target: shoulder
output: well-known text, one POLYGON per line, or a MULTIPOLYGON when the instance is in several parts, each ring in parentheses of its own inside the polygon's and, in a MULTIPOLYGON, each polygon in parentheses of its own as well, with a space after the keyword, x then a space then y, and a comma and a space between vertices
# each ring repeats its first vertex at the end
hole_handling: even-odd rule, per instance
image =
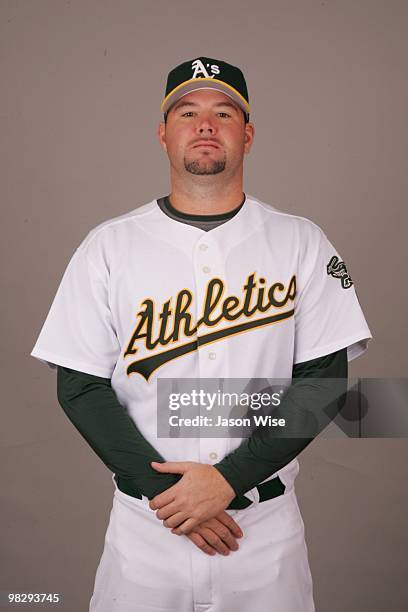
POLYGON ((284 212, 274 205, 262 201, 257 198, 248 195, 249 204, 255 208, 261 222, 265 225, 265 228, 279 234, 298 238, 300 242, 305 243, 315 242, 318 243, 327 237, 324 232, 315 222, 308 218, 290 213, 284 212))
POLYGON ((114 247, 117 243, 121 243, 125 238, 134 236, 136 228, 143 226, 143 221, 156 213, 158 207, 155 199, 119 216, 113 217, 103 221, 88 231, 84 238, 77 248, 77 251, 85 251, 89 253, 103 249, 109 249, 114 247))

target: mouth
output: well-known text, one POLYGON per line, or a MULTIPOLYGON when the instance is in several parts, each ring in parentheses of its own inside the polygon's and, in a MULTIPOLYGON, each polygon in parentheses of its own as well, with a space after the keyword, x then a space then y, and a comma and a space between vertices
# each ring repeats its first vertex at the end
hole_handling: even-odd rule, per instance
POLYGON ((207 148, 211 147, 212 148, 219 148, 218 144, 217 144, 214 142, 209 141, 211 142, 205 141, 207 142, 200 142, 193 146, 193 148, 197 148, 202 147, 207 148))

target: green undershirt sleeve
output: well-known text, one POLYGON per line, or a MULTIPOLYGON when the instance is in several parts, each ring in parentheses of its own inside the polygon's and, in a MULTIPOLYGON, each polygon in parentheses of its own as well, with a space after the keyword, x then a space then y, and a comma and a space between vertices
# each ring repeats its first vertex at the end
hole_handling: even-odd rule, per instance
POLYGON ((329 355, 306 362, 297 364, 293 368, 292 381, 279 406, 272 411, 271 416, 275 418, 285 418, 286 426, 282 432, 277 427, 259 427, 253 431, 250 437, 244 439, 240 446, 214 465, 231 485, 237 496, 242 495, 292 461, 336 416, 344 404, 346 398, 348 369, 347 352, 346 348, 329 355))
POLYGON ((151 461, 161 462, 166 461, 144 437, 119 401, 111 385, 111 380, 58 366, 57 381, 57 392, 58 400, 66 415, 82 436, 108 468, 116 475, 118 487, 123 491, 132 496, 144 495, 150 499, 173 485, 180 479, 181 475, 156 472, 150 465, 151 461))

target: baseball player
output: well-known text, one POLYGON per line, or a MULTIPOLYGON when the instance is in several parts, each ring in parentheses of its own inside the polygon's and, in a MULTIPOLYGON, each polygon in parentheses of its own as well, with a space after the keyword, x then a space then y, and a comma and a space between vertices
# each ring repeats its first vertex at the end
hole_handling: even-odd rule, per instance
POLYGON ((310 220, 282 212, 243 191, 243 161, 253 145, 254 133, 246 82, 240 69, 220 60, 202 57, 180 64, 169 73, 161 109, 165 117, 158 127, 158 139, 170 162, 171 193, 95 226, 78 246, 67 267, 31 355, 57 369, 58 400, 70 420, 110 470, 114 487, 113 503, 90 606, 94 612, 310 612, 314 610, 312 581, 302 520, 293 486, 299 467, 297 456, 321 429, 307 426, 308 415, 325 411, 331 420, 338 413, 347 384, 348 362, 364 352, 371 336, 345 263, 321 229, 310 220), (279 416, 290 416, 291 436, 278 436, 271 426, 241 437, 158 437, 157 394, 159 379, 177 379, 286 379, 293 380, 279 407, 279 416))

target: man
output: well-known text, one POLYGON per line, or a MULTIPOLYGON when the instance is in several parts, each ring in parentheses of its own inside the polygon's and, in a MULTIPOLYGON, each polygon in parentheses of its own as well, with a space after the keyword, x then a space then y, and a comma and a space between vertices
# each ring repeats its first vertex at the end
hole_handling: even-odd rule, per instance
POLYGON ((280 212, 243 192, 243 161, 254 140, 247 87, 241 70, 225 62, 205 57, 182 63, 169 73, 162 108, 164 119, 158 127, 158 139, 170 162, 171 193, 97 226, 83 240, 68 265, 32 355, 58 369, 58 400, 71 421, 113 474, 114 500, 89 610, 100 612, 194 612, 313 612, 314 602, 303 525, 293 486, 299 467, 296 457, 322 429, 321 414, 332 420, 341 406, 347 383, 347 362, 363 353, 371 336, 344 262, 321 230, 309 220, 280 212), (288 422, 283 436, 272 427, 257 428, 248 437, 158 436, 157 393, 159 378, 176 380, 293 379, 276 412, 288 422))

